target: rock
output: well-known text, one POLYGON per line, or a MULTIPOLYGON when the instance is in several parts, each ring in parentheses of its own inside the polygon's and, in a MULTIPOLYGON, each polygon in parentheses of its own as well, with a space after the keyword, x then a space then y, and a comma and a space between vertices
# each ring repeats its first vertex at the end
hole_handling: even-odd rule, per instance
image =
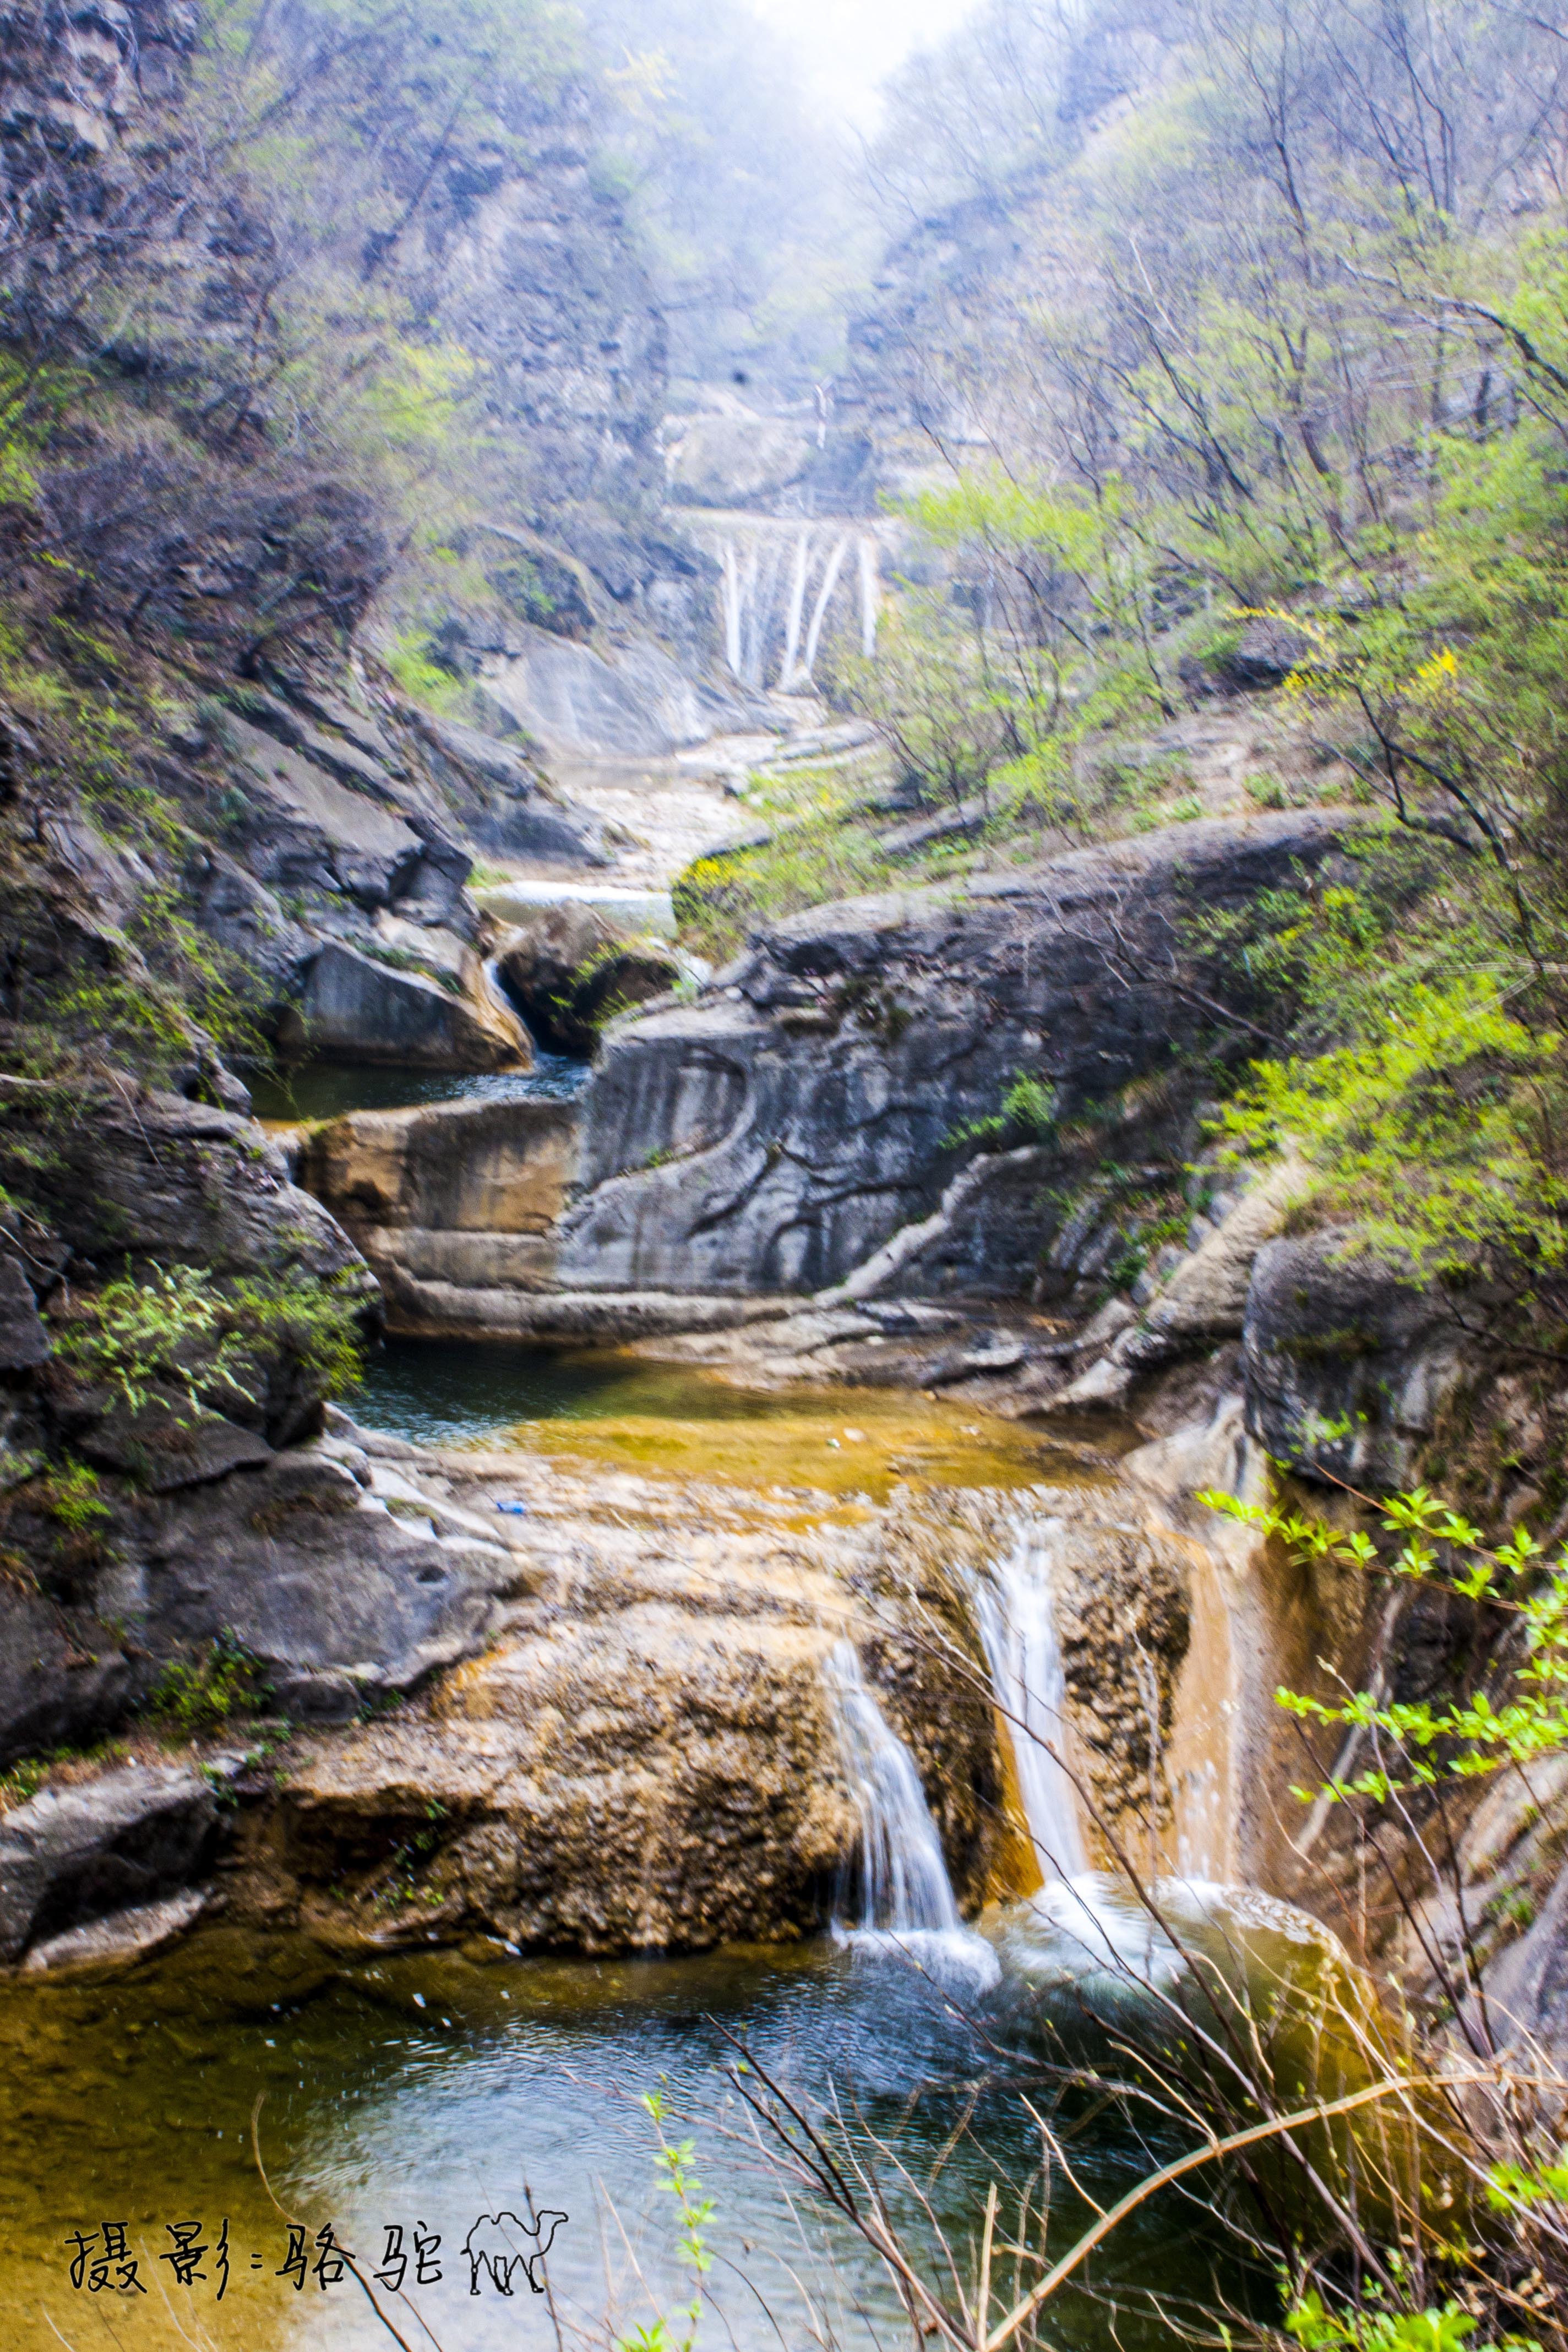
POLYGON ((298 1885, 300 1923, 336 1944, 482 1931, 515 1943, 597 1951, 704 1948, 725 1938, 784 1938, 822 1926, 858 1840, 825 1668, 835 1645, 850 1629, 890 1722, 910 1741, 937 1811, 962 1899, 973 1908, 987 1883, 998 1788, 991 1711, 983 1696, 949 1691, 913 1617, 943 1572, 847 1528, 798 1528, 786 1504, 742 1503, 717 1487, 687 1494, 624 1475, 580 1479, 569 1469, 521 1456, 480 1458, 445 1455, 443 1468, 479 1511, 498 1494, 528 1498, 529 1596, 487 1655, 396 1720, 365 1725, 344 1740, 320 1741, 281 1793, 279 1825, 266 1843, 298 1885))
POLYGON ((516 1584, 517 1563, 501 1541, 441 1517, 437 1498, 401 1496, 393 1503, 363 1488, 346 1465, 305 1447, 280 1454, 262 1469, 238 1471, 217 1486, 187 1489, 169 1497, 144 1536, 147 1593, 160 1643, 198 1651, 224 1635, 252 1655, 283 1711, 319 1720, 348 1720, 368 1701, 415 1687, 432 1671, 478 1651, 494 1622, 497 1603, 516 1584))
POLYGON ((681 976, 679 959, 661 940, 623 938, 608 914, 577 900, 540 910, 540 919, 524 926, 501 947, 497 964, 499 977, 541 1044, 552 1050, 590 1058, 608 1021, 622 1012, 668 992, 681 976))
POLYGON ((35 1370, 47 1360, 51 1345, 37 1310, 34 1291, 17 1257, 0 1252, 0 1371, 13 1372, 35 1370))
POLYGON ((526 1031, 510 1012, 491 999, 457 993, 422 972, 395 968, 340 941, 324 945, 312 960, 300 994, 279 1022, 279 1043, 286 1053, 453 1070, 529 1067, 532 1052, 526 1031))
POLYGON ((151 1902, 183 1886, 202 1869, 210 1854, 216 1829, 216 1800, 208 1785, 188 1768, 136 1766, 112 1770, 92 1782, 42 1792, 0 1818, 0 1958, 13 1959, 25 1949, 110 1913, 151 1902))
POLYGON ((1409 1482, 1421 1442, 1432 1433, 1439 1409, 1460 1378, 1462 1337, 1440 1296, 1357 1248, 1350 1231, 1339 1228, 1298 1240, 1268 1241, 1256 1257, 1246 1312, 1244 1351, 1247 1428, 1271 1455, 1308 1479, 1323 1472, 1356 1486, 1394 1489, 1409 1482))
POLYGON ((218 1277, 295 1269, 322 1276, 348 1277, 361 1265, 356 1252, 319 1202, 289 1182, 282 1162, 254 1122, 231 1113, 160 1093, 141 1093, 130 1081, 62 1085, 0 1076, 0 1179, 15 1197, 28 1202, 68 1255, 116 1272, 125 1265, 201 1266, 218 1277))
POLYGON ((563 799, 518 750, 474 730, 419 710, 412 719, 429 751, 436 772, 451 788, 468 836, 482 848, 504 856, 548 864, 598 867, 611 862, 605 845, 603 822, 595 813, 563 799))
POLYGON ((1079 1359, 1094 1357, 1054 1402, 1062 1408, 1115 1406, 1124 1400, 1137 1378, 1242 1334, 1254 1265, 1261 1246, 1275 1234, 1303 1181, 1302 1171, 1290 1164, 1275 1170, 1248 1191, 1219 1226, 1208 1228, 1195 1249, 1176 1255, 1175 1263, 1136 1317, 1126 1307, 1112 1331, 1102 1318, 1079 1338, 1079 1359), (1095 1349, 1106 1335, 1111 1343, 1102 1355, 1095 1349))
POLYGON ((237 716, 225 715, 225 740, 251 799, 251 813, 235 824, 235 835, 245 845, 245 864, 255 877, 274 890, 347 897, 369 911, 412 893, 425 856, 424 843, 405 818, 344 784, 306 756, 237 716))
POLYGON ((571 1181, 578 1122, 575 1105, 535 1097, 496 1100, 475 1098, 401 1110, 352 1112, 311 1131, 303 1160, 312 1192, 345 1218, 371 1226, 423 1226, 513 1234, 548 1231, 571 1181))
POLYGON ((188 1931, 206 1907, 206 1895, 194 1888, 155 1903, 123 1910, 69 1930, 29 1949, 22 1964, 23 1974, 48 1973, 58 1977, 117 1972, 139 1961, 156 1957, 188 1931))
MULTIPOLYGON (((1019 1069, 1037 1073, 1056 1090, 1059 1123, 1142 1079, 1163 1078, 1184 1044, 1213 1023, 1170 985, 1180 927, 1196 908, 1233 905, 1330 855, 1350 820, 1321 811, 1184 824, 972 885, 965 893, 942 886, 813 908, 773 927, 693 1004, 660 1010, 610 1030, 586 1099, 581 1198, 563 1223, 559 1277, 563 1287, 755 1292, 817 1290, 846 1278, 902 1228, 931 1217, 974 1146, 955 1139, 966 1125, 994 1118, 1019 1069)), ((956 1219, 938 1220, 931 1247, 900 1272, 903 1290, 1016 1295, 1028 1289, 1052 1230, 1049 1198, 1089 1172, 1066 1149, 1026 1163, 1004 1151, 956 1219)))
POLYGON ((272 1459, 272 1449, 258 1432, 242 1427, 216 1413, 155 1401, 133 1413, 122 1404, 86 1432, 78 1441, 82 1456, 96 1466, 132 1472, 152 1493, 163 1493, 220 1478, 235 1468, 258 1466, 272 1459))

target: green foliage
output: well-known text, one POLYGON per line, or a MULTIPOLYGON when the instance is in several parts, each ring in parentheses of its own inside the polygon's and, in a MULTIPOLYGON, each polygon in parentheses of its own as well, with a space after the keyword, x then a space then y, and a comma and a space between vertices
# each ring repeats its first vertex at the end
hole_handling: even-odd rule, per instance
POLYGON ((277 1350, 289 1353, 306 1380, 321 1394, 339 1394, 358 1381, 360 1367, 359 1300, 335 1280, 300 1272, 283 1276, 250 1276, 223 1287, 205 1271, 185 1266, 154 1267, 141 1280, 129 1276, 76 1301, 71 1319, 57 1328, 54 1344, 58 1360, 85 1381, 103 1385, 133 1413, 173 1394, 183 1401, 187 1424, 215 1404, 260 1401, 258 1356, 277 1350))
POLYGON ((1383 1803, 1396 1788, 1434 1786, 1441 1778, 1474 1779, 1568 1747, 1568 1546, 1549 1564, 1542 1546, 1522 1526, 1503 1545, 1487 1545, 1477 1528, 1446 1503, 1419 1488, 1387 1500, 1380 1525, 1387 1534, 1405 1538, 1396 1548, 1379 1544, 1363 1529, 1342 1530, 1274 1506, 1249 1505, 1232 1496, 1210 1491, 1199 1497, 1210 1507, 1283 1542, 1296 1563, 1320 1562, 1417 1581, 1504 1612, 1518 1621, 1526 1654, 1510 1695, 1496 1705, 1482 1688, 1468 1699, 1413 1702, 1383 1701, 1364 1691, 1340 1704, 1282 1689, 1276 1694, 1279 1706, 1303 1721, 1374 1731, 1398 1763, 1375 1760, 1351 1781, 1331 1777, 1321 1791, 1297 1790, 1304 1800, 1319 1792, 1339 1802, 1357 1796, 1383 1803))
POLYGON ((256 1711, 269 1695, 260 1661, 233 1635, 224 1632, 192 1660, 172 1660, 162 1672, 144 1704, 143 1714, 172 1736, 188 1739, 216 1728, 236 1715, 256 1711))
MULTIPOLYGON (((1380 2307, 1382 2299, 1371 2290, 1357 2305, 1328 2307, 1320 2293, 1312 2291, 1289 2314, 1284 2328, 1304 2352, 1493 2352, 1493 2346, 1470 2346, 1479 2322, 1457 2302, 1420 2311, 1380 2307)), ((1510 2334, 1495 2339, 1496 2352, 1541 2352, 1534 2340, 1510 2334)))
POLYGON ((667 2094, 662 2088, 642 2095, 640 2103, 653 2121, 658 2145, 655 2167, 674 2202, 678 2213, 677 2260, 690 2274, 690 2301, 669 2314, 661 2314, 616 2340, 615 2352, 692 2352, 704 2309, 703 2281, 714 2260, 704 2232, 715 2209, 713 2200, 700 2196, 700 2183, 694 2168, 695 2142, 690 2138, 672 2142, 664 2129, 672 2113, 667 2094))
POLYGON ((1058 1096, 1048 1082, 1019 1070, 1004 1091, 998 1113, 962 1123, 943 1139, 951 1148, 969 1142, 1053 1142, 1057 1133, 1058 1096))
POLYGON ((1420 1278, 1461 1272, 1478 1261, 1503 1257, 1549 1273, 1562 1264, 1568 1245, 1568 1180, 1555 1166, 1554 1136, 1563 1106, 1559 1034, 1525 1025, 1509 1010, 1489 976, 1410 987, 1402 1006, 1370 1023, 1362 1042, 1310 1058, 1258 1064, 1241 1095, 1222 1112, 1221 1129, 1241 1150, 1294 1150, 1317 1170, 1317 1198, 1327 1209, 1352 1214, 1366 1246, 1404 1258, 1420 1278))

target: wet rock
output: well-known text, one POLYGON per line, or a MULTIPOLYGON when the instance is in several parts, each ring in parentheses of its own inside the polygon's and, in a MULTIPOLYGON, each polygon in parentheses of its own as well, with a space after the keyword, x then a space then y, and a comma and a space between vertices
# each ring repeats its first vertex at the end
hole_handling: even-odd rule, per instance
POLYGON ((1247 1428, 1273 1456, 1309 1479, 1322 1472, 1358 1486, 1399 1488, 1413 1475, 1420 1445, 1433 1432, 1439 1410, 1462 1376, 1462 1337, 1441 1297, 1356 1246, 1348 1229, 1267 1243, 1256 1259, 1247 1305, 1244 1357, 1247 1428))
POLYGON ((184 1885, 202 1870, 211 1852, 216 1827, 216 1800, 206 1782, 186 1768, 137 1766, 109 1772, 95 1781, 43 1792, 0 1818, 0 1958, 13 1959, 31 1944, 44 1942, 105 1915, 154 1901, 184 1885))
MULTIPOLYGON (((254 1854, 255 1886, 280 1871, 297 1890, 298 1917, 335 1942, 484 1931, 523 1944, 595 1950, 704 1948, 725 1938, 784 1938, 824 1925, 859 1839, 824 1666, 846 1630, 858 1643, 890 1722, 911 1742, 942 1825, 961 1897, 973 1906, 986 1885, 995 1765, 991 1711, 983 1695, 948 1689, 929 1642, 900 1622, 887 1564, 868 1561, 858 1530, 819 1526, 802 1535, 787 1504, 599 1475, 588 1483, 528 1456, 440 1459, 464 1506, 482 1513, 498 1494, 531 1503, 517 1527, 529 1560, 525 1596, 487 1654, 400 1717, 322 1742, 290 1780, 254 1854)), ((935 1566, 911 1570, 911 1591, 941 1581, 935 1566)), ((364 1441, 379 1475, 380 1439, 364 1441)))
POLYGON ((158 1955, 188 1931, 206 1907, 206 1895, 194 1888, 153 1903, 118 1912, 68 1930, 30 1948, 22 1964, 24 1974, 47 1973, 59 1978, 114 1972, 158 1955))
POLYGON ((396 968, 342 942, 331 942, 315 954, 299 997, 279 1022, 279 1043, 286 1053, 337 1055, 346 1059, 455 1070, 529 1067, 532 1053, 527 1033, 509 1011, 487 997, 457 992, 422 971, 396 968))

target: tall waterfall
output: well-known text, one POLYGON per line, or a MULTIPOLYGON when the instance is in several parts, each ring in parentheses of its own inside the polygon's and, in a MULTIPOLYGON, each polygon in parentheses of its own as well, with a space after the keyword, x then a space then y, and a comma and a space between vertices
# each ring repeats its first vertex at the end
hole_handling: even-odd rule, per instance
POLYGON ((1086 1863, 1072 1782, 1047 1741, 1059 1751, 1065 1734, 1065 1678, 1056 1625, 1053 1589, 1057 1523, 1047 1520, 1019 1522, 1012 1552, 994 1565, 978 1591, 977 1613, 995 1697, 1008 1722, 1029 1833, 1046 1881, 1072 1879, 1084 1874, 1086 1863))
POLYGON ((828 624, 857 628, 860 650, 868 659, 875 651, 880 601, 880 551, 874 533, 847 520, 797 520, 746 514, 713 518, 693 532, 720 564, 720 614, 728 667, 736 677, 751 687, 796 690, 811 684, 828 624))

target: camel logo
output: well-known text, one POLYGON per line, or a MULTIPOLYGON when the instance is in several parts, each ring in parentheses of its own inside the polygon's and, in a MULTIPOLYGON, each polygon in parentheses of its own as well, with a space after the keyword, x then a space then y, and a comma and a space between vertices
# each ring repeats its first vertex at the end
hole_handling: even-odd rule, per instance
POLYGON ((471 2228, 462 2250, 469 2263, 470 2295, 480 2294, 480 2273, 487 2270, 497 2291, 505 2297, 512 2295, 512 2277, 520 2268, 525 2271, 530 2287, 536 2294, 545 2292, 541 2266, 558 2229, 566 2223, 570 2216, 561 2211, 541 2210, 532 2223, 525 2223, 510 2211, 481 2215, 471 2228), (538 2240, 532 2250, 526 2252, 519 2248, 519 2240, 538 2240))

